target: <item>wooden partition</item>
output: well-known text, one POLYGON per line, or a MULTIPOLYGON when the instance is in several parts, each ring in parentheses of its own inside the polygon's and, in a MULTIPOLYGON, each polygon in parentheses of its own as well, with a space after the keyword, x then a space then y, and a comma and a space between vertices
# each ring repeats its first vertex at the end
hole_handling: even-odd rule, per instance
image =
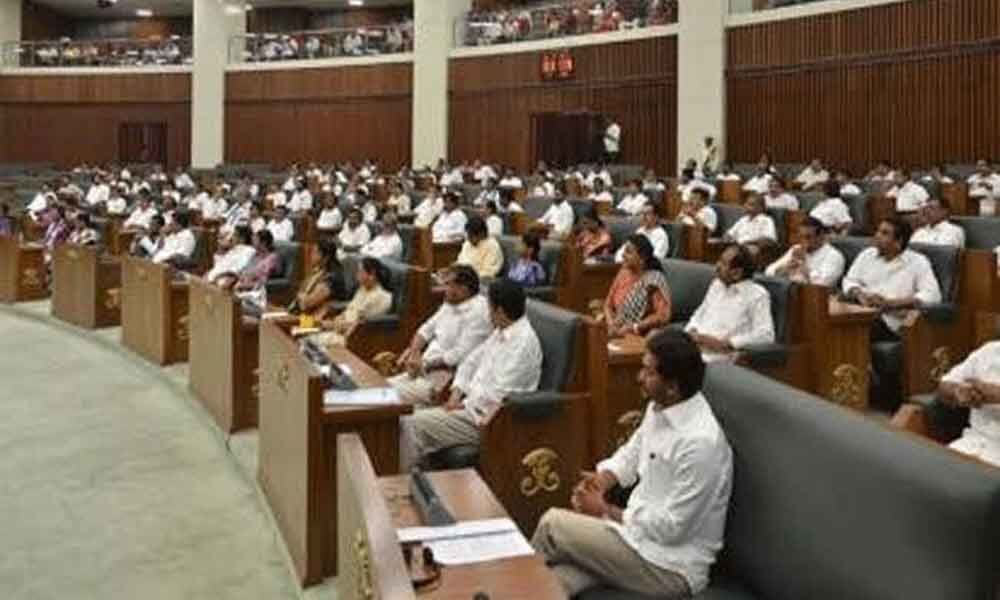
POLYGON ((881 158, 902 165, 930 165, 936 162, 973 162, 976 158, 1000 156, 999 116, 994 99, 1000 95, 1000 72, 995 68, 1000 55, 1000 17, 995 0, 924 0, 886 4, 867 8, 730 28, 728 35, 727 105, 727 156, 735 162, 755 161, 765 149, 780 162, 806 162, 818 156, 862 174, 881 158))
POLYGON ((119 160, 119 128, 124 123, 164 123, 167 129, 166 152, 167 166, 186 165, 190 162, 191 128, 191 77, 189 73, 118 73, 111 69, 104 75, 6 75, 0 78, 0 133, 0 162, 51 161, 62 167, 71 167, 81 163, 102 164, 119 160))
POLYGON ((104 257, 99 247, 64 244, 54 250, 52 267, 53 277, 53 289, 51 311, 55 317, 83 328, 92 329, 116 326, 121 323, 121 261, 114 257, 104 257))
MULTIPOLYGON (((386 474, 398 472, 399 417, 412 411, 411 407, 403 405, 378 407, 325 407, 323 401, 323 383, 319 373, 300 353, 297 343, 278 322, 264 320, 260 327, 260 379, 259 456, 258 479, 270 505, 300 581, 306 586, 316 583, 337 572, 336 435, 345 432, 358 432, 370 452, 377 473, 386 474)), ((331 350, 331 359, 338 364, 348 364, 356 383, 362 387, 385 386, 386 382, 378 373, 345 350, 331 350)))
POLYGON ((11 303, 41 299, 48 295, 46 284, 46 268, 44 262, 44 248, 37 244, 21 244, 16 237, 0 236, 0 302, 11 303))
POLYGON ((224 433, 229 433, 243 429, 256 427, 258 423, 258 409, 255 380, 258 361, 258 325, 256 320, 244 320, 239 301, 233 294, 194 277, 190 282, 189 319, 189 376, 190 388, 224 433))
POLYGON ((188 333, 186 320, 188 311, 188 283, 172 279, 173 269, 142 259, 127 257, 123 259, 121 300, 122 340, 124 345, 155 364, 166 365, 186 361, 188 356, 188 333))
POLYGON ((412 94, 412 63, 403 62, 374 65, 272 70, 231 71, 226 76, 226 161, 238 163, 257 162, 285 164, 297 161, 340 162, 367 157, 374 158, 390 171, 410 162, 412 94))
POLYGON ((575 77, 567 81, 542 81, 540 66, 542 51, 479 57, 452 58, 449 65, 450 117, 449 157, 454 161, 483 159, 510 165, 523 170, 531 168, 533 147, 531 117, 540 113, 589 111, 617 117, 623 129, 622 162, 647 165, 662 174, 676 171, 677 65, 676 36, 664 37, 570 49, 576 64, 575 77))

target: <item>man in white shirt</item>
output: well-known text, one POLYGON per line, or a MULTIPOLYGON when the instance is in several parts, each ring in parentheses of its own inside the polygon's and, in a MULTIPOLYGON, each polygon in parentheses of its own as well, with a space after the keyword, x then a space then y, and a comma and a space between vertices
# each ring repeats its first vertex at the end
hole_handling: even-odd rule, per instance
POLYGON ((338 258, 343 261, 347 255, 354 254, 359 254, 361 250, 371 239, 371 232, 367 225, 363 221, 362 212, 357 208, 353 208, 349 211, 347 221, 338 234, 339 249, 338 250, 338 258))
POLYGON ((287 203, 287 197, 284 191, 278 188, 277 184, 270 184, 268 193, 264 199, 269 202, 271 209, 275 208, 279 206, 285 206, 287 203))
POLYGON ((776 339, 771 309, 770 296, 766 290, 752 280, 755 264, 753 256, 747 248, 737 245, 731 245, 723 251, 716 266, 717 276, 712 282, 704 299, 685 328, 701 349, 703 358, 707 362, 735 359, 739 350, 755 344, 773 343, 776 339))
POLYGON ((649 199, 639 188, 641 182, 638 180, 629 181, 627 191, 618 205, 617 210, 632 216, 636 216, 640 214, 645 206, 649 203, 649 199))
POLYGON ((93 183, 88 190, 85 200, 88 207, 95 207, 106 203, 110 195, 110 187, 104 182, 104 178, 100 175, 95 175, 93 183))
POLYGON ((686 226, 701 226, 706 228, 711 236, 716 231, 718 224, 718 217, 714 210, 707 204, 708 200, 708 193, 703 189, 700 188, 693 190, 689 198, 684 200, 677 221, 686 226))
POLYGON ((498 180, 498 175, 492 166, 488 164, 481 164, 479 160, 476 160, 473 165, 474 173, 472 178, 482 185, 488 179, 498 180))
POLYGON ((288 202, 288 207, 292 214, 304 213, 312 210, 313 204, 312 194, 308 189, 305 180, 300 180, 297 189, 288 202))
POLYGON ((912 214, 918 211, 922 208, 929 198, 929 194, 925 188, 912 180, 908 169, 902 168, 896 171, 894 179, 895 184, 886 194, 887 197, 896 198, 896 212, 904 214, 912 214))
POLYGON ((494 330, 487 339, 461 361, 452 383, 450 397, 444 406, 416 411, 413 415, 400 418, 400 450, 401 472, 407 472, 431 453, 457 445, 478 445, 481 429, 487 426, 510 394, 536 391, 540 380, 543 355, 540 343, 526 315, 526 298, 521 286, 505 279, 492 283, 488 291, 488 309, 494 330))
POLYGON ((913 243, 952 246, 960 248, 965 248, 965 232, 961 227, 948 221, 949 212, 941 200, 936 198, 931 198, 920 211, 920 215, 923 225, 914 232, 909 242, 913 243))
POLYGON ((194 254, 197 244, 197 238, 189 227, 189 219, 187 213, 177 213, 172 224, 166 225, 166 233, 163 245, 152 258, 152 262, 156 264, 170 264, 174 265, 189 261, 194 254))
POLYGON ((125 197, 125 192, 120 185, 110 196, 105 206, 107 214, 111 216, 120 216, 125 214, 127 210, 127 201, 125 197))
POLYGON ((561 183, 559 193, 551 205, 539 220, 540 224, 545 225, 548 230, 550 237, 554 239, 564 239, 571 233, 575 220, 575 215, 572 207, 565 196, 565 185, 561 183))
POLYGON ((827 230, 819 220, 809 216, 799 229, 801 242, 793 246, 779 259, 766 268, 766 274, 770 276, 785 277, 795 282, 835 288, 844 273, 845 267, 845 259, 841 252, 827 242, 827 230))
POLYGON ((830 178, 828 171, 825 169, 820 159, 816 158, 797 176, 795 181, 800 184, 802 191, 808 191, 821 188, 830 178))
MULTIPOLYGON (((863 192, 860 187, 851 181, 847 173, 842 170, 837 170, 834 175, 834 179, 839 185, 839 189, 836 197, 861 196, 863 192)), ((826 189, 825 184, 823 189, 826 189)))
POLYGON ((422 324, 406 349, 400 356, 396 364, 406 372, 388 379, 389 384, 398 390, 402 400, 410 404, 429 405, 437 403, 437 397, 448 385, 459 363, 489 336, 493 328, 486 298, 479 294, 480 285, 478 276, 471 267, 459 265, 448 268, 444 278, 444 303, 432 317, 422 324))
POLYGON ((432 227, 432 243, 448 243, 460 241, 465 238, 465 226, 468 221, 466 214, 459 206, 459 197, 457 192, 449 190, 444 196, 444 211, 435 221, 432 227))
POLYGON ((491 201, 495 202, 499 202, 500 195, 500 191, 497 189, 495 180, 490 178, 485 180, 479 193, 474 200, 473 204, 478 207, 485 206, 486 203, 491 201))
POLYGON ((965 361, 953 368, 941 380, 939 394, 944 402, 957 406, 970 408, 969 424, 960 437, 948 446, 957 451, 977 458, 1000 468, 1000 340, 987 343, 971 354, 965 361))
POLYGON ((266 229, 271 232, 274 241, 286 243, 291 242, 295 234, 295 228, 293 223, 288 217, 288 212, 285 206, 279 206, 274 209, 274 216, 267 225, 266 229))
POLYGON ((597 465, 595 473, 586 473, 571 495, 573 511, 555 508, 544 513, 531 542, 561 582, 567 597, 574 597, 588 589, 603 584, 666 600, 685 600, 697 595, 708 586, 710 568, 722 547, 733 476, 733 454, 725 434, 701 391, 706 366, 693 339, 681 332, 666 330, 654 334, 647 342, 638 381, 648 401, 642 421, 627 442, 610 457, 597 465), (607 495, 614 487, 633 488, 624 510, 605 501, 607 495))
POLYGON ((1000 198, 1000 174, 995 173, 989 163, 984 160, 978 160, 976 167, 976 172, 967 179, 969 187, 968 197, 979 200, 979 216, 993 216, 997 214, 997 202, 1000 198))
POLYGON ((50 203, 56 202, 56 195, 51 191, 51 187, 47 184, 43 184, 42 188, 34 197, 31 202, 27 205, 26 209, 29 213, 32 219, 36 221, 48 208, 50 203))
POLYGON ((808 215, 818 220, 827 228, 838 233, 844 234, 849 230, 853 223, 849 208, 839 196, 841 186, 837 181, 825 183, 824 189, 826 198, 815 206, 808 215))
POLYGON ((499 184, 499 188, 516 189, 521 189, 524 187, 523 182, 520 177, 515 174, 514 170, 510 168, 506 168, 504 171, 504 175, 499 184))
POLYGON ((761 170, 743 185, 743 190, 749 192, 755 192, 762 195, 767 193, 770 183, 774 176, 769 170, 761 170))
POLYGON ((130 249, 131 255, 143 258, 151 258, 159 251, 163 244, 163 233, 166 225, 163 216, 159 214, 155 214, 151 219, 147 229, 133 239, 130 249))
POLYGON ((157 210, 152 205, 148 193, 140 193, 137 207, 132 212, 122 225, 123 230, 144 230, 149 228, 152 217, 157 214, 157 210))
POLYGON ((766 209, 780 209, 793 211, 799 209, 799 201, 795 196, 786 192, 783 180, 779 177, 773 177, 769 184, 768 191, 765 197, 766 209))
POLYGON ((593 182, 593 190, 587 197, 588 200, 596 203, 601 202, 605 203, 609 206, 614 202, 614 198, 611 192, 606 189, 603 181, 599 179, 595 179, 593 182))
POLYGON ((378 234, 361 248, 361 255, 380 259, 401 260, 404 252, 403 241, 397 230, 396 216, 391 212, 387 212, 383 218, 378 234))
POLYGON ((503 266, 504 258, 502 249, 498 241, 489 235, 484 220, 478 216, 473 216, 467 223, 465 227, 465 240, 455 261, 455 265, 467 265, 473 268, 480 278, 493 278, 498 276, 503 266))
MULTIPOLYGON (((415 216, 414 225, 418 227, 429 227, 444 209, 444 201, 442 195, 437 195, 433 193, 429 193, 416 207, 413 212, 415 216)), ((448 192, 442 188, 441 194, 448 192)))
POLYGON ((337 200, 332 193, 324 192, 322 199, 323 203, 323 208, 317 220, 316 226, 319 231, 328 234, 333 233, 340 229, 343 223, 343 217, 337 203, 337 200))
MULTIPOLYGON (((669 238, 665 230, 659 223, 655 208, 648 203, 642 210, 640 214, 641 220, 640 227, 635 231, 648 239, 653 247, 654 255, 657 259, 662 260, 666 258, 670 248, 669 238)), ((625 243, 616 251, 615 262, 620 264, 624 261, 625 243)))
POLYGON ((194 182, 190 176, 180 167, 178 167, 175 173, 174 180, 174 188, 182 191, 194 189, 195 185, 194 182))
POLYGON ((215 193, 210 197, 202 201, 200 209, 203 221, 223 220, 228 208, 228 203, 225 197, 226 190, 221 185, 216 187, 215 193))
POLYGON ((751 247, 754 252, 766 245, 773 245, 777 243, 777 233, 773 219, 764 212, 764 201, 761 195, 752 192, 744 203, 746 214, 730 227, 723 237, 724 241, 732 242, 751 247))
POLYGON ((238 277, 240 273, 250 265, 256 253, 255 249, 252 244, 252 233, 249 227, 245 225, 236 226, 231 238, 231 246, 223 253, 216 256, 212 269, 205 276, 205 280, 215 285, 221 277, 228 276, 238 277))
POLYGON ((603 142, 605 153, 605 158, 608 163, 616 163, 619 157, 622 132, 621 126, 612 118, 608 118, 606 127, 603 138, 603 142))

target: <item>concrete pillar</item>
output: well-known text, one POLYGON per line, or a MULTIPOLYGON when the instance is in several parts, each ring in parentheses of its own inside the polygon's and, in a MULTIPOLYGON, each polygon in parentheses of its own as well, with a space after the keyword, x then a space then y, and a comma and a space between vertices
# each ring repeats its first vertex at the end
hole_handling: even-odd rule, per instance
POLYGON ((212 168, 224 161, 225 139, 225 70, 227 63, 230 37, 246 33, 246 16, 241 3, 224 4, 213 0, 198 0, 193 3, 194 58, 192 70, 191 141, 191 165, 195 168, 212 168))
POLYGON ((21 40, 22 32, 22 0, 0 0, 0 44, 4 44, 0 48, 0 59, 2 59, 0 66, 5 66, 8 58, 12 59, 14 55, 8 56, 5 51, 11 48, 5 44, 9 42, 17 42, 21 40))
POLYGON ((679 0, 678 70, 678 114, 677 143, 678 173, 688 158, 699 158, 705 135, 716 138, 721 158, 725 156, 726 89, 725 85, 726 47, 725 24, 730 0, 679 0))
POLYGON ((471 0, 414 0, 414 12, 415 48, 413 72, 412 131, 412 165, 417 166, 436 163, 439 158, 447 158, 448 146, 448 55, 454 45, 455 33, 455 20, 471 8, 471 0))

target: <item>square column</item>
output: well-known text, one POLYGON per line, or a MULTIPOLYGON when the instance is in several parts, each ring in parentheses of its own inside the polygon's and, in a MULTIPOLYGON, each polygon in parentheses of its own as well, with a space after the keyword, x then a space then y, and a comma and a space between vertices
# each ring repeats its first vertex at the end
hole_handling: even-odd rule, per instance
POLYGON ((725 146, 726 86, 725 79, 726 59, 726 22, 730 0, 679 0, 678 72, 677 81, 678 95, 677 144, 678 174, 688 158, 699 159, 705 136, 713 136, 719 148, 721 159, 725 157, 725 146))
POLYGON ((22 31, 22 0, 0 0, 0 43, 21 41, 22 31))
POLYGON ((230 37, 246 33, 246 17, 242 4, 231 3, 225 4, 212 0, 193 1, 193 50, 191 120, 191 166, 200 169, 213 168, 224 161, 225 143, 225 75, 230 37))

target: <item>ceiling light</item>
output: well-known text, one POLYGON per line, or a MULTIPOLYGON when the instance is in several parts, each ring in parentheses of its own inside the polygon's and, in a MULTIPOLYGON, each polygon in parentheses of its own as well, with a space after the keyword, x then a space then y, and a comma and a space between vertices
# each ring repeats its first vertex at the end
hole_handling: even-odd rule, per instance
POLYGON ((364 0, 349 0, 347 5, 354 7, 360 7, 364 5, 364 0))
POLYGON ((144 18, 148 18, 153 16, 153 10, 146 8, 139 8, 141 9, 136 9, 135 13, 137 17, 144 18))
POLYGON ((248 3, 246 4, 244 4, 244 11, 249 12, 253 10, 253 5, 248 3))

